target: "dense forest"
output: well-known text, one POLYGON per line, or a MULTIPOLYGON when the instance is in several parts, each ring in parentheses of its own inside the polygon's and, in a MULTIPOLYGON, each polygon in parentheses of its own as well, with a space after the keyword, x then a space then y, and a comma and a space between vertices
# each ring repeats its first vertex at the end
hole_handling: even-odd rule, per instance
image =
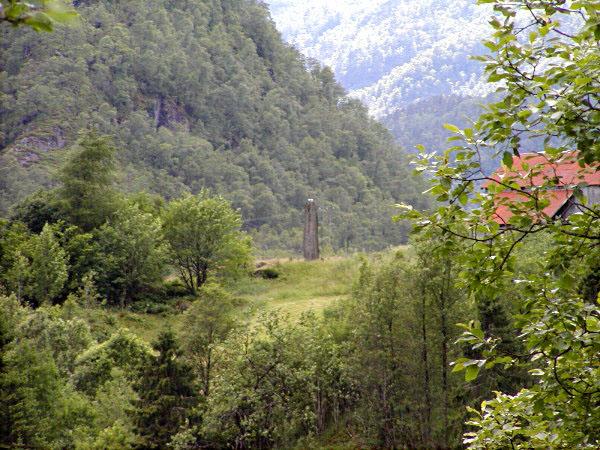
MULTIPOLYGON (((241 216, 226 199, 204 191, 168 201, 149 194, 123 194, 114 187, 117 151, 108 137, 84 132, 61 170, 55 190, 33 195, 16 207, 12 218, 0 222, 0 287, 6 296, 0 297, 0 406, 1 444, 48 448, 304 448, 337 443, 354 447, 458 447, 467 406, 489 397, 494 389, 514 390, 529 378, 520 368, 487 374, 474 385, 463 383, 461 374, 453 374, 449 363, 459 357, 477 356, 466 347, 451 345, 460 335, 455 323, 479 320, 502 341, 502 349, 521 350, 510 321, 520 297, 507 286, 473 306, 469 293, 452 285, 459 271, 453 260, 468 250, 459 245, 442 254, 435 240, 415 238, 410 249, 363 258, 349 299, 329 305, 322 316, 309 312, 294 321, 284 312, 264 312, 248 320, 248 308, 234 293, 237 285, 251 276, 277 279, 279 267, 252 269, 250 237, 241 229, 241 216), (139 313, 144 321, 156 317, 170 325, 151 343, 117 324, 117 319, 139 313)), ((520 272, 527 273, 539 255, 538 240, 522 251, 520 272)))
POLYGON ((491 0, 497 15, 490 20, 489 54, 480 58, 489 83, 501 81, 497 95, 471 125, 446 123, 448 150, 419 152, 414 169, 428 180, 431 208, 418 208, 417 183, 384 129, 370 120, 360 104, 346 99, 328 69, 302 62, 296 52, 282 45, 263 5, 250 0, 90 2, 0 0, 3 66, 1 191, 7 208, 0 222, 0 447, 55 449, 268 449, 272 448, 597 449, 600 444, 600 205, 594 196, 600 168, 600 3, 590 0, 569 3, 491 0), (408 220, 413 224, 407 245, 381 251, 303 262, 287 258, 255 261, 256 246, 293 248, 297 239, 292 211, 301 207, 313 184, 334 193, 320 202, 348 215, 331 218, 331 246, 375 248, 401 241, 408 220), (288 214, 278 225, 250 225, 242 197, 254 208, 262 191, 284 196, 275 187, 289 176, 308 189, 262 218, 288 214), (294 312, 295 291, 309 291, 315 305, 294 312), (559 192, 567 197, 568 215, 549 211, 559 192), (253 176, 273 175, 254 192, 253 176), (539 143, 543 153, 526 155, 532 141, 539 143), (391 201, 397 201, 393 223, 387 213, 391 201), (572 178, 564 180, 559 169, 567 165, 572 178), (490 174, 491 160, 501 161, 499 170, 490 174), (345 211, 339 202, 352 191, 345 211))
POLYGON ((347 98, 329 69, 303 57, 282 41, 263 3, 254 1, 83 1, 75 2, 80 19, 76 24, 39 35, 28 29, 2 28, 0 68, 0 153, 2 172, 0 179, 0 211, 7 212, 12 205, 39 188, 56 185, 54 173, 75 141, 79 130, 92 128, 114 138, 121 172, 118 184, 125 192, 147 191, 169 198, 207 188, 227 197, 242 212, 245 229, 254 231, 258 247, 297 250, 301 242, 302 207, 308 198, 316 198, 325 213, 323 235, 325 248, 378 249, 406 241, 407 227, 390 227, 391 205, 400 201, 423 207, 422 185, 409 171, 406 158, 385 129, 367 116, 366 110, 359 102, 347 98))

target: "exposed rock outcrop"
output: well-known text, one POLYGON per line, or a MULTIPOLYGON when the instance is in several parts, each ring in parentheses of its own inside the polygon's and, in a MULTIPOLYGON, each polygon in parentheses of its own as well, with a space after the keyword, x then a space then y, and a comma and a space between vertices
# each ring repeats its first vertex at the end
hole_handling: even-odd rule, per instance
POLYGON ((22 167, 26 167, 40 160, 41 154, 50 152, 59 149, 64 148, 66 144, 66 140, 63 129, 55 126, 45 131, 38 130, 17 139, 10 147, 15 154, 19 163, 22 167))

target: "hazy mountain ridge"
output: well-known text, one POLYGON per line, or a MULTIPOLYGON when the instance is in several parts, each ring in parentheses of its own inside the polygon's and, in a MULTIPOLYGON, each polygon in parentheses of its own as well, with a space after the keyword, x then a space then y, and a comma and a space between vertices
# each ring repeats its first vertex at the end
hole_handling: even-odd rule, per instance
POLYGON ((309 57, 315 58, 330 66, 343 86, 347 88, 352 96, 359 98, 368 105, 372 114, 380 118, 390 114, 408 103, 440 95, 483 96, 489 93, 489 88, 483 83, 481 64, 470 59, 470 55, 484 53, 481 41, 489 32, 487 21, 491 13, 489 8, 478 6, 471 0, 448 2, 441 0, 380 0, 370 1, 344 0, 335 2, 286 0, 270 0, 271 13, 284 38, 309 57))

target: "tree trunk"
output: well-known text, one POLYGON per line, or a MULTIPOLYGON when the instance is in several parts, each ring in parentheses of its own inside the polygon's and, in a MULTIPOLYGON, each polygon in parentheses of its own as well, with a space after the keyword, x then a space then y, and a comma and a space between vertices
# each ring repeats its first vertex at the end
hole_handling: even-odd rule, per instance
POLYGON ((209 396, 210 381, 211 363, 212 365, 211 356, 211 350, 210 347, 207 353, 207 360, 205 372, 204 383, 204 392, 205 398, 209 396))
POLYGON ((444 395, 443 404, 444 436, 444 443, 446 448, 448 448, 448 437, 450 432, 449 428, 448 409, 449 405, 448 366, 448 339, 447 318, 445 308, 442 313, 441 333, 442 335, 441 349, 442 363, 442 387, 444 395))
POLYGON ((125 287, 123 287, 121 292, 120 299, 120 306, 123 310, 125 308, 126 300, 126 295, 127 291, 125 287))
POLYGON ((160 96, 155 100, 154 107, 154 123, 155 129, 159 128, 161 124, 161 118, 163 102, 162 96, 160 96))
POLYGON ((194 285, 194 282, 193 273, 192 269, 188 267, 180 269, 180 274, 183 281, 186 286, 189 290, 191 295, 195 296, 196 294, 196 289, 194 285))
POLYGON ((425 290, 421 288, 421 321, 422 361, 424 372, 424 387, 425 401, 423 414, 424 418, 423 430, 423 442, 425 446, 429 446, 431 434, 431 419, 432 405, 430 385, 430 377, 428 357, 427 327, 426 320, 426 305, 425 290))
POLYGON ((195 289, 199 289, 207 280, 208 276, 208 264, 204 262, 200 262, 196 264, 195 271, 195 280, 196 284, 195 289))
POLYGON ((317 385, 315 401, 315 410, 317 421, 317 432, 320 433, 324 432, 325 425, 323 407, 323 395, 320 384, 319 380, 317 378, 317 385))
POLYGON ((449 405, 448 361, 448 347, 449 339, 448 318, 447 316, 449 304, 449 295, 451 279, 451 268, 450 261, 446 261, 446 265, 442 279, 442 287, 440 295, 440 329, 442 337, 441 344, 442 373, 443 405, 444 439, 445 449, 449 446, 448 438, 450 433, 448 413, 449 405))

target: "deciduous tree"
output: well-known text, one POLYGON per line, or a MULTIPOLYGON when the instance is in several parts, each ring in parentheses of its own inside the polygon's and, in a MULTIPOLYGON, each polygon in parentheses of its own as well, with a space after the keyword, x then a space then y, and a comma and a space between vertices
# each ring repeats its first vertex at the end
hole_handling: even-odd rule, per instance
POLYGON ((500 82, 501 100, 491 104, 473 127, 462 130, 452 125, 446 127, 454 133, 455 144, 440 158, 425 154, 418 169, 432 174, 432 192, 442 204, 432 214, 423 215, 406 208, 403 216, 415 218, 420 229, 437 230, 464 240, 469 249, 460 260, 462 284, 475 291, 493 296, 499 286, 511 284, 521 298, 518 326, 524 351, 519 354, 506 354, 493 336, 486 336, 477 323, 468 324, 462 340, 481 352, 481 358, 458 360, 454 370, 464 370, 468 379, 475 378, 480 370, 502 364, 515 365, 527 369, 538 381, 531 387, 524 386, 516 395, 498 392, 495 399, 483 403, 469 424, 476 428, 465 436, 465 442, 473 448, 508 447, 595 448, 599 443, 600 416, 598 412, 600 371, 596 358, 600 351, 598 302, 587 300, 581 286, 589 271, 590 255, 597 255, 600 236, 600 205, 585 202, 580 186, 564 186, 564 181, 544 169, 568 158, 577 158, 581 169, 596 171, 600 160, 599 126, 600 122, 600 5, 595 1, 562 2, 491 0, 479 0, 493 5, 498 15, 490 21, 494 32, 485 44, 491 53, 483 57, 489 82, 500 82), (548 234, 551 248, 543 257, 543 269, 535 273, 515 274, 517 250, 534 235, 548 234), (549 203, 549 191, 567 188, 575 192, 574 202, 580 210, 565 221, 551 217, 543 211, 549 203), (548 161, 528 166, 526 178, 511 171, 514 155, 520 155, 521 141, 533 138, 548 161), (486 152, 502 155, 506 176, 497 180, 483 168, 481 155, 486 152), (500 202, 510 209, 512 216, 502 227, 494 220, 494 213, 500 202), (529 188, 522 189, 523 181, 532 177, 539 180, 529 188), (518 200, 502 200, 502 192, 514 192, 518 200), (482 181, 488 182, 486 192, 477 191, 482 181))
POLYGON ((218 357, 214 348, 225 340, 236 324, 234 305, 230 294, 217 285, 206 284, 198 291, 198 298, 186 313, 183 338, 184 349, 202 384, 202 390, 205 397, 209 396, 211 380, 215 367, 218 363, 218 357))
POLYGON ((67 280, 68 274, 67 258, 65 253, 55 236, 54 231, 50 225, 46 224, 39 236, 33 238, 31 253, 30 282, 29 288, 31 296, 41 304, 46 303, 51 303, 61 292, 67 280))
POLYGON ((207 281, 210 274, 223 274, 245 267, 249 261, 250 253, 250 241, 248 236, 240 231, 241 223, 241 215, 231 207, 230 203, 220 196, 210 196, 206 190, 195 196, 191 195, 172 202, 167 207, 163 217, 163 232, 169 247, 169 255, 171 262, 178 270, 182 280, 193 294, 207 281))
POLYGON ((99 135, 96 131, 84 132, 74 147, 72 154, 60 174, 61 187, 59 193, 72 223, 87 231, 100 226, 108 220, 117 208, 117 198, 113 185, 115 181, 115 156, 116 150, 109 137, 99 135))
POLYGON ((97 231, 98 241, 104 255, 99 265, 98 278, 99 285, 113 302, 118 301, 123 308, 129 300, 139 294, 138 290, 160 281, 165 267, 165 247, 162 241, 160 220, 147 213, 141 211, 136 204, 125 205, 116 213, 111 221, 105 224, 97 231))

